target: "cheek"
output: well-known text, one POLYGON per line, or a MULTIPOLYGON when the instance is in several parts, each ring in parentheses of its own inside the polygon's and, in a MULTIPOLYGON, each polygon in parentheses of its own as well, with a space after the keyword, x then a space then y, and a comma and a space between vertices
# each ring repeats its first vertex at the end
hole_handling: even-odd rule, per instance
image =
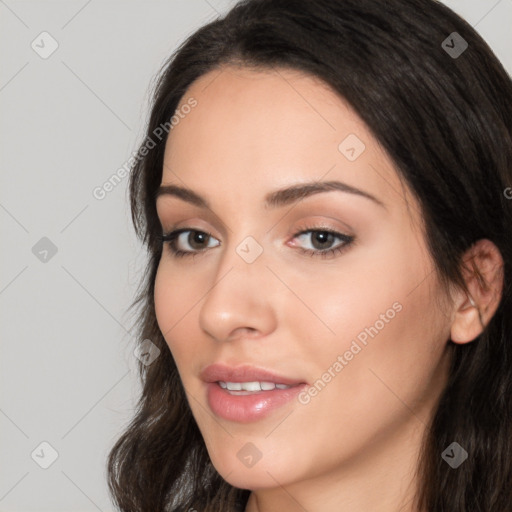
MULTIPOLYGON (((293 329, 293 339, 300 340, 313 359, 325 364, 350 348, 352 340, 359 339, 364 347, 364 342, 371 338, 368 329, 373 333, 377 330, 380 338, 393 325, 399 324, 408 310, 414 319, 417 313, 416 300, 422 301, 422 289, 415 293, 410 293, 427 272, 419 256, 410 251, 400 251, 390 245, 380 252, 359 250, 342 257, 331 265, 318 264, 314 272, 295 267, 280 269, 284 282, 293 283, 293 295, 285 291, 279 307, 284 311, 286 327, 293 329)), ((402 339, 405 335, 397 338, 395 332, 394 339, 402 339)))
POLYGON ((205 292, 203 288, 202 281, 198 276, 190 275, 179 271, 176 267, 164 261, 159 264, 155 280, 154 297, 156 318, 159 327, 178 365, 198 348, 199 337, 192 334, 197 330, 197 312, 200 307, 199 303, 205 292))
POLYGON ((173 325, 177 319, 177 314, 179 307, 175 291, 176 283, 168 279, 173 278, 160 262, 155 279, 154 294, 155 312, 158 325, 165 338, 167 333, 171 330, 173 325))
POLYGON ((282 305, 286 326, 293 331, 292 339, 300 340, 301 359, 307 363, 310 380, 320 379, 319 389, 323 389, 322 382, 328 382, 329 392, 320 392, 325 398, 317 400, 327 407, 342 396, 346 410, 355 409, 362 414, 371 415, 378 412, 377 403, 382 405, 381 413, 386 414, 385 407, 392 408, 399 402, 392 390, 400 391, 402 399, 415 401, 428 385, 442 357, 449 331, 445 317, 438 308, 435 299, 440 292, 430 261, 422 247, 412 243, 405 247, 398 245, 398 239, 395 244, 390 243, 380 254, 366 254, 360 250, 355 257, 340 258, 339 271, 335 267, 315 272, 314 279, 305 279, 302 273, 291 271, 284 280, 295 283, 293 292, 309 306, 309 311, 302 302, 287 296, 282 305))

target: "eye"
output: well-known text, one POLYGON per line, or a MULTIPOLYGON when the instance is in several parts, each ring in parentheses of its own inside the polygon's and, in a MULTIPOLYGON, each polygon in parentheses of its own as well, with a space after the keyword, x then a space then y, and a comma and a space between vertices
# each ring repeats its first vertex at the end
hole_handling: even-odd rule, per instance
POLYGON ((183 228, 171 232, 160 237, 161 242, 167 242, 170 250, 173 255, 177 257, 189 255, 193 255, 206 249, 220 245, 219 241, 215 239, 212 235, 206 232, 187 228, 183 228))
MULTIPOLYGON (((297 233, 294 238, 303 242, 305 246, 299 247, 302 252, 314 256, 322 256, 320 257, 334 256, 345 250, 354 241, 354 237, 328 229, 310 228, 297 233)), ((291 245, 297 245, 295 243, 291 245)))

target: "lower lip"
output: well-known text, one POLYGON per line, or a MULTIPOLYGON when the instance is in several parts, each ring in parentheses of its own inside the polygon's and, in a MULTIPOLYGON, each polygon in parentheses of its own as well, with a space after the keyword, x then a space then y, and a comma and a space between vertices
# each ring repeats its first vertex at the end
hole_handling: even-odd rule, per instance
POLYGON ((231 421, 243 423, 253 422, 269 416, 272 412, 290 402, 308 385, 302 384, 285 389, 276 389, 269 391, 262 391, 244 395, 233 395, 229 393, 227 389, 221 388, 219 384, 215 382, 213 383, 207 383, 207 397, 210 408, 215 414, 224 419, 231 421))

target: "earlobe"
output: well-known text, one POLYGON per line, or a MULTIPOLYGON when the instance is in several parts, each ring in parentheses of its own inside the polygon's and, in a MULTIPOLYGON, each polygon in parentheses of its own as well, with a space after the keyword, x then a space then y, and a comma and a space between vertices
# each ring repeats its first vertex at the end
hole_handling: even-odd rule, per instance
POLYGON ((472 341, 482 333, 483 329, 479 312, 478 307, 470 304, 457 309, 455 319, 452 325, 450 338, 454 343, 463 344, 472 341))
POLYGON ((451 334, 450 339, 455 343, 461 344, 473 341, 481 334, 498 308, 501 299, 503 286, 503 260, 500 252, 494 243, 486 239, 480 239, 466 253, 464 257, 463 274, 469 294, 459 290, 455 305, 456 308, 451 328, 451 334))

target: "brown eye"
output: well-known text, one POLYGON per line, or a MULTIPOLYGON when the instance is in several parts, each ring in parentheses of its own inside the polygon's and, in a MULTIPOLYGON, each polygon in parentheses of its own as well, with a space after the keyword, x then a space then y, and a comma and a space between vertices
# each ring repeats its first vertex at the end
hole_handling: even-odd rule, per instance
POLYGON ((297 236, 298 239, 304 241, 309 242, 304 248, 307 250, 324 250, 332 248, 333 244, 338 245, 341 243, 335 244, 336 239, 339 239, 343 242, 350 238, 345 235, 325 230, 309 230, 303 232, 297 236), (307 247, 308 244, 311 247, 307 247))
POLYGON ((314 232, 311 238, 313 247, 320 250, 330 248, 330 246, 333 242, 335 237, 332 233, 325 231, 318 231, 314 232))
POLYGON ((204 244, 210 239, 210 235, 203 232, 197 231, 189 231, 189 234, 187 238, 187 242, 192 249, 202 250, 205 246, 204 244))
POLYGON ((167 243, 172 254, 176 256, 194 255, 205 251, 206 249, 220 245, 220 242, 208 233, 202 231, 191 229, 183 228, 162 236, 161 235, 161 240, 167 243))
POLYGON ((311 256, 315 256, 330 257, 339 254, 351 245, 355 238, 354 236, 347 235, 334 231, 326 229, 307 229, 295 235, 295 238, 301 242, 300 251, 311 256))
POLYGON ((208 233, 197 230, 189 229, 184 229, 175 235, 174 241, 174 245, 177 251, 188 252, 192 252, 190 253, 201 251, 213 246, 219 245, 218 241, 208 233))

